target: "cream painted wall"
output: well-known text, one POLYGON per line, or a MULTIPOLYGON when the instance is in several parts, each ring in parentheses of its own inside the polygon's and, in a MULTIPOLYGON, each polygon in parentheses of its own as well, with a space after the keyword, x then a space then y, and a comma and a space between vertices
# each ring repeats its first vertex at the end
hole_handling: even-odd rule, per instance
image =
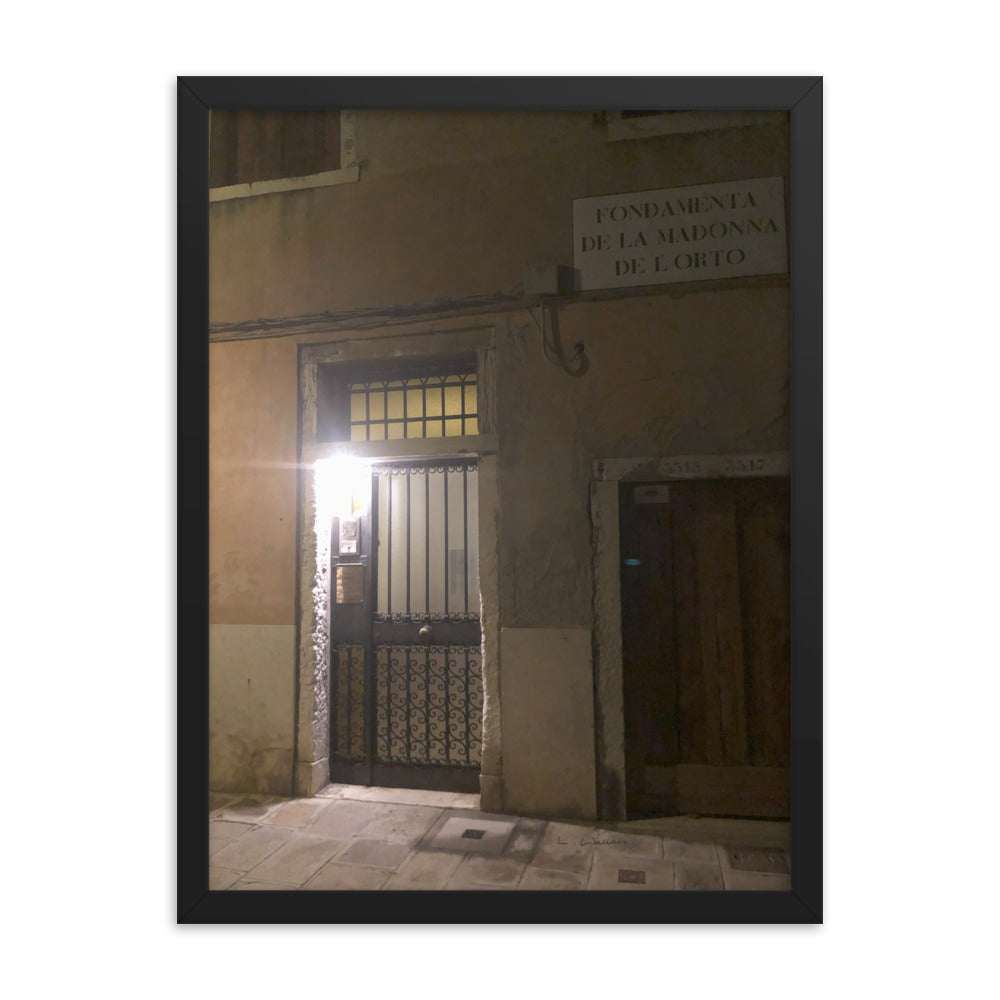
POLYGON ((209 719, 210 787, 238 791, 254 791, 278 795, 291 795, 293 744, 294 658, 295 626, 215 624, 209 627, 210 680, 209 719))
POLYGON ((504 809, 515 814, 587 819, 596 817, 596 801, 591 633, 589 629, 505 629, 501 629, 501 692, 504 763, 503 771, 504 809))
POLYGON ((787 127, 768 125, 610 143, 589 112, 542 113, 508 112, 477 113, 426 112, 415 115, 369 110, 356 113, 359 156, 366 164, 357 183, 213 203, 210 207, 210 320, 216 323, 438 301, 514 289, 528 263, 543 261, 572 264, 572 199, 581 197, 753 177, 787 176, 787 127))

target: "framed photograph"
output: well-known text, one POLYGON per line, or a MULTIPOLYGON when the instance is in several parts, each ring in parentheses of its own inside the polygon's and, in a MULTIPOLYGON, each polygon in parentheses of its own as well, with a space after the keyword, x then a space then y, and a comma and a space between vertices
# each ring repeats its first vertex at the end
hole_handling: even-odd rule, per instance
POLYGON ((198 78, 178 79, 178 922, 473 923, 822 922, 822 85, 821 78, 198 78))

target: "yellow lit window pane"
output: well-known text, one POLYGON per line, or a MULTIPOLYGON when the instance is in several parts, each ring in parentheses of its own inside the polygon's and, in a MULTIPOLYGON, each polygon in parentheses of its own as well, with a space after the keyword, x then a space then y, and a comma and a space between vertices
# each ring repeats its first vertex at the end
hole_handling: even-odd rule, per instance
POLYGON ((477 418, 473 417, 466 420, 466 425, 465 434, 478 435, 478 422, 477 418))
POLYGON ((427 416, 442 416, 442 405, 441 392, 439 386, 433 385, 428 388, 426 402, 426 412, 427 416))
POLYGON ((364 421, 366 419, 365 402, 365 398, 364 394, 356 393, 351 394, 350 418, 352 422, 364 421))
POLYGON ((462 390, 460 386, 448 386, 445 390, 445 414, 449 416, 461 414, 462 410, 462 390))
POLYGON ((361 425, 352 425, 351 430, 351 441, 361 441, 365 440, 365 427, 362 423, 361 425))
POLYGON ((443 420, 439 419, 432 419, 427 421, 426 437, 443 437, 444 433, 443 420))
POLYGON ((423 392, 419 389, 411 389, 407 391, 407 418, 421 417, 423 414, 423 392))
POLYGON ((387 404, 388 416, 392 419, 398 419, 403 417, 403 392, 398 390, 388 392, 387 404))
POLYGON ((464 386, 465 410, 466 413, 477 413, 477 386, 474 384, 464 386))
POLYGON ((385 416, 385 397, 383 393, 377 392, 373 392, 370 397, 370 420, 382 420, 385 416))
POLYGON ((445 420, 445 436, 462 436, 462 421, 459 417, 458 419, 449 419, 445 420))
POLYGON ((404 429, 402 423, 388 424, 388 439, 392 440, 401 439, 404 437, 404 429))
POLYGON ((385 440, 385 424, 372 424, 370 428, 370 440, 385 440))
POLYGON ((409 438, 418 438, 423 437, 423 424, 421 420, 408 420, 406 424, 407 431, 406 436, 409 438))

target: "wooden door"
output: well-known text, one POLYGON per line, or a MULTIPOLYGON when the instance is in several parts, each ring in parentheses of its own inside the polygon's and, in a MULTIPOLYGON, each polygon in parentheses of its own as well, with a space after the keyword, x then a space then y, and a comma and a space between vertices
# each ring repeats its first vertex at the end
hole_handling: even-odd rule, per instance
POLYGON ((622 626, 625 707, 627 808, 630 815, 681 814, 787 817, 790 810, 790 597, 789 490, 787 479, 721 479, 660 484, 622 484, 620 495, 622 626))

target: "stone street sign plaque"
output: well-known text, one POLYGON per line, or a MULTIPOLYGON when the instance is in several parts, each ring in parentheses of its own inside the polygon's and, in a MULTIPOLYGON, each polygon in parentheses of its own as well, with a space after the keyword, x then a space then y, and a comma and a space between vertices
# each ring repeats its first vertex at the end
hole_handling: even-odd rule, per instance
POLYGON ((573 203, 574 268, 580 273, 580 290, 587 290, 783 273, 787 272, 787 239, 782 178, 775 177, 575 199, 573 203))

